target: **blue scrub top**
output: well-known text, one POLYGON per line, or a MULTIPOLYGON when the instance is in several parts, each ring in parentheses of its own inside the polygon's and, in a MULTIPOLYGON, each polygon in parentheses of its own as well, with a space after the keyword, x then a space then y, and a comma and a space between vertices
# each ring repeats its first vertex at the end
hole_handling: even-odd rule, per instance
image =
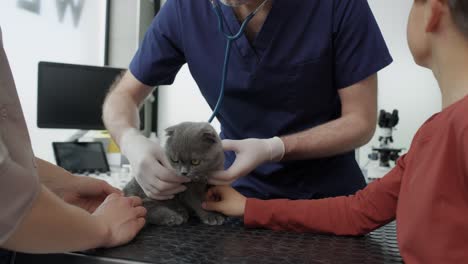
MULTIPOLYGON (((267 138, 295 133, 323 124, 340 117, 341 105, 338 90, 352 85, 374 74, 391 63, 392 59, 366 0, 275 0, 261 31, 251 45, 245 36, 236 41, 232 47, 224 101, 217 116, 221 124, 221 137, 228 139, 267 138)), ((218 30, 216 17, 209 0, 168 0, 155 18, 130 66, 131 73, 143 83, 151 86, 172 84, 176 75, 183 64, 187 63, 193 77, 211 108, 215 106, 219 93, 226 40, 218 30)), ((365 180, 356 161, 354 151, 332 157, 319 159, 265 164, 259 167, 249 175, 236 181, 233 186, 247 196, 265 199, 279 198, 300 199, 312 199, 352 194, 365 186, 365 180)), ((228 29, 234 34, 238 32, 240 25, 232 9, 222 5, 223 16, 228 29)), ((228 152, 226 156, 226 169, 235 160, 235 154, 228 152)))

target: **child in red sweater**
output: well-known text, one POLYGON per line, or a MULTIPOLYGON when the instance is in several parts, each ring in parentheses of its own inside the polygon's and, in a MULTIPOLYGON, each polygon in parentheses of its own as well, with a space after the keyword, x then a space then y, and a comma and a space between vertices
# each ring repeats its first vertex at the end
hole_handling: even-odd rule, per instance
POLYGON ((398 160, 396 167, 382 179, 369 184, 365 189, 352 196, 315 200, 272 200, 266 201, 246 198, 230 187, 222 186, 212 188, 208 193, 207 200, 204 204, 204 209, 217 211, 232 216, 243 216, 245 225, 249 227, 262 227, 278 230, 289 230, 301 232, 316 232, 343 235, 360 235, 365 234, 396 219, 399 246, 401 254, 406 263, 468 263, 468 7, 468 0, 415 0, 408 23, 408 42, 416 63, 432 70, 439 83, 443 102, 443 111, 431 117, 419 130, 414 138, 409 152, 398 160))

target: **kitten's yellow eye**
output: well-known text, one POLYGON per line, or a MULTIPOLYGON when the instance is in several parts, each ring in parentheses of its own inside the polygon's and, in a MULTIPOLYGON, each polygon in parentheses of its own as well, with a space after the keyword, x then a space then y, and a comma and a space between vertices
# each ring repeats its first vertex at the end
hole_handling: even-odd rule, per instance
POLYGON ((179 160, 175 158, 172 158, 171 156, 171 161, 174 163, 179 163, 179 160))
POLYGON ((200 160, 192 160, 191 163, 192 165, 196 166, 200 164, 200 160))

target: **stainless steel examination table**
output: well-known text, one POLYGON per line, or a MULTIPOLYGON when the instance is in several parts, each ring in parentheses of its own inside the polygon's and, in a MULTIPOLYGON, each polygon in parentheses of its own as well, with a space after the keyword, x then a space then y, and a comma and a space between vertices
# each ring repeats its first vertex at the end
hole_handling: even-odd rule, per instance
POLYGON ((69 264, 82 263, 161 263, 165 264, 180 263, 240 263, 244 264, 279 263, 283 264, 290 263, 296 264, 301 263, 321 264, 332 263, 369 263, 373 264, 388 263, 403 263, 397 246, 396 237, 395 223, 391 223, 365 236, 359 237, 342 237, 326 235, 302 234, 255 229, 256 230, 245 229, 240 221, 235 219, 230 219, 225 225, 213 227, 194 222, 178 227, 164 227, 146 226, 134 241, 127 245, 111 249, 100 249, 84 252, 69 254, 37 255, 18 254, 15 263, 65 263, 69 264))

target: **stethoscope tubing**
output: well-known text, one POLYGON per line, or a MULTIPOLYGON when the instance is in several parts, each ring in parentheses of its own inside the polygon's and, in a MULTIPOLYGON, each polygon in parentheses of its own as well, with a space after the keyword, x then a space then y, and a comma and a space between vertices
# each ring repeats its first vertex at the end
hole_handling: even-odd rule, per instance
POLYGON ((214 0, 210 0, 212 4, 215 13, 218 19, 218 27, 219 31, 223 34, 227 41, 225 51, 221 83, 220 93, 212 114, 207 123, 211 123, 217 115, 218 113, 224 97, 226 80, 227 78, 229 61, 230 57, 230 53, 232 42, 240 38, 243 34, 248 24, 266 3, 269 0, 264 0, 253 12, 246 17, 241 26, 237 34, 231 35, 225 31, 224 26, 221 9, 218 3, 214 0))

